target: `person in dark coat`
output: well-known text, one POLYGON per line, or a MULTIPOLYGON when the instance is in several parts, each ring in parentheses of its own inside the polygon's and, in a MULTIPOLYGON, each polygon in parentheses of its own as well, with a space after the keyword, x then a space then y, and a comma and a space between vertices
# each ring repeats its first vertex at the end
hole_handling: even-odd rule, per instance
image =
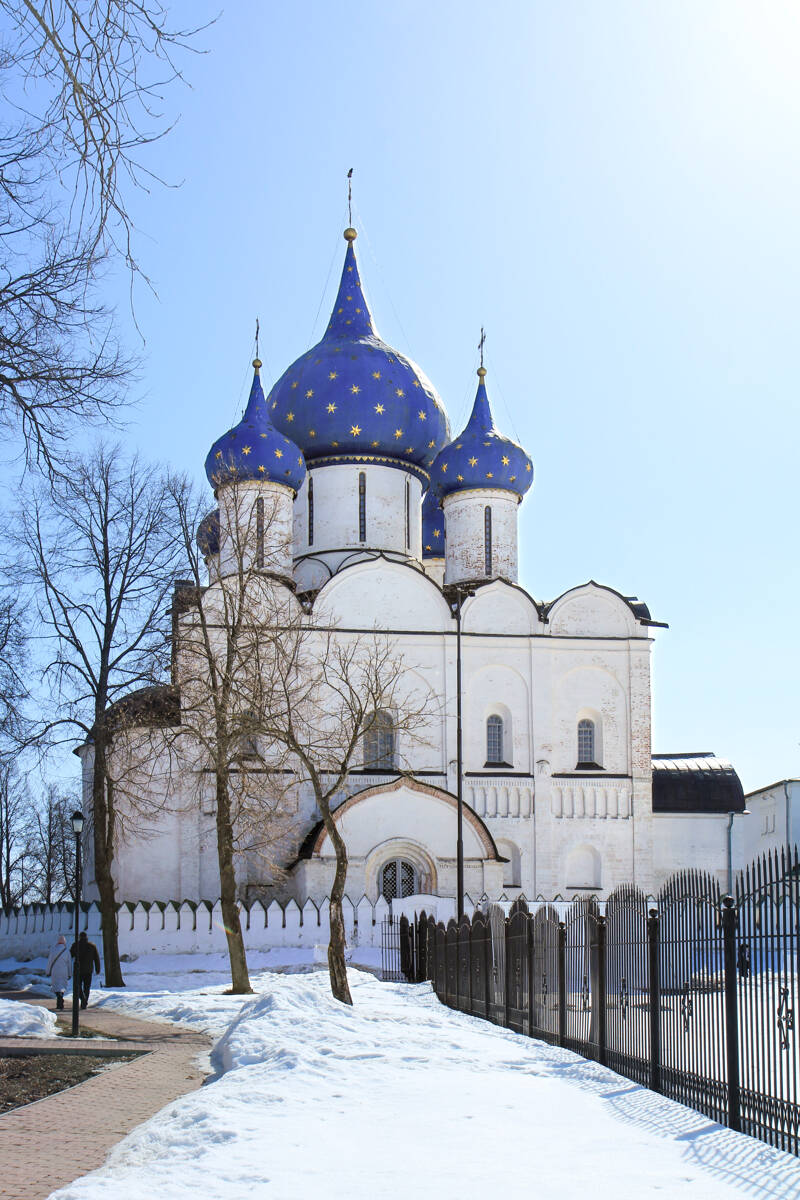
POLYGON ((98 950, 95 944, 89 941, 85 931, 80 931, 78 943, 73 943, 71 950, 72 957, 76 959, 80 982, 80 1005, 83 1010, 87 1007, 91 987, 93 971, 99 972, 101 968, 98 950))

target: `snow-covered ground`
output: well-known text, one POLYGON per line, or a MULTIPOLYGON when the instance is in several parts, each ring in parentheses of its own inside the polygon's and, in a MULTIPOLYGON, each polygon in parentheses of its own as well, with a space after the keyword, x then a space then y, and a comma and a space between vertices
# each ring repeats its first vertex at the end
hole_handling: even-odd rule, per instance
MULTIPOLYGON (((125 966, 128 989, 93 991, 92 1001, 152 1019, 174 1021, 205 1030, 218 1039, 211 1055, 215 1078, 200 1090, 173 1103, 122 1141, 102 1168, 54 1194, 56 1200, 198 1200, 240 1200, 244 1196, 282 1200, 376 1200, 402 1195, 443 1200, 535 1194, 541 1200, 631 1200, 647 1196, 795 1200, 800 1194, 800 1162, 730 1131, 575 1055, 443 1008, 427 985, 382 984, 366 972, 350 971, 355 1006, 350 1010, 331 999, 326 971, 309 972, 314 954, 299 951, 294 962, 251 960, 254 997, 224 996, 229 980, 222 956, 145 957, 125 966)), ((19 968, 18 982, 37 978, 38 962, 19 968)))
MULTIPOLYGON (((119 1143, 103 1168, 54 1193, 53 1200, 198 1200, 261 1200, 379 1200, 402 1195, 443 1200, 535 1195, 541 1200, 624 1200, 693 1196, 707 1200, 796 1200, 800 1195, 800 1161, 727 1129, 569 1052, 531 1040, 444 1008, 427 985, 382 984, 365 972, 351 970, 354 1009, 337 1004, 330 995, 326 971, 314 970, 313 951, 250 955, 254 997, 225 996, 229 978, 223 956, 147 956, 125 965, 126 990, 93 990, 92 1003, 208 1031, 217 1040, 210 1058, 215 1075, 202 1089, 171 1104, 119 1143)), ((39 961, 26 964, 0 963, 0 971, 17 971, 17 984, 41 983, 39 961)))
POLYGON ((19 1002, 0 999, 0 1037, 53 1038, 57 1036, 57 1020, 54 1014, 37 1006, 19 1002))

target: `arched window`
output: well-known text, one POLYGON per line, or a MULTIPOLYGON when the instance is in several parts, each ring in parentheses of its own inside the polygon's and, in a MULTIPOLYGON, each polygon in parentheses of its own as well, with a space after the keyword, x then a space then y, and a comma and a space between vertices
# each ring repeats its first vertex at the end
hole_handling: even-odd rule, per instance
POLYGON ((401 899, 415 894, 418 890, 418 883, 417 874, 414 867, 410 862, 400 859, 388 861, 381 870, 380 883, 380 892, 389 903, 394 899, 401 899))
POLYGON ((264 499, 260 495, 256 500, 256 567, 260 570, 264 568, 264 499))
POLYGON ((588 719, 581 719, 578 723, 577 733, 578 741, 578 764, 595 764, 595 727, 594 722, 588 719))
POLYGON ((308 487, 308 546, 313 545, 314 533, 314 505, 313 478, 309 474, 308 487))
POLYGON ((505 762, 504 753, 504 729, 503 718, 496 714, 488 716, 486 724, 486 736, 487 746, 486 757, 488 763, 501 763, 505 762))
POLYGON ((366 542, 366 477, 364 472, 360 472, 358 489, 359 493, 359 542, 366 542))
POLYGON ((489 578, 492 574, 492 512, 490 506, 485 506, 484 515, 484 538, 485 574, 489 578))
POLYGON ((395 735, 394 726, 391 714, 385 710, 379 710, 374 713, 364 734, 364 766, 369 769, 380 770, 393 770, 395 766, 395 735))

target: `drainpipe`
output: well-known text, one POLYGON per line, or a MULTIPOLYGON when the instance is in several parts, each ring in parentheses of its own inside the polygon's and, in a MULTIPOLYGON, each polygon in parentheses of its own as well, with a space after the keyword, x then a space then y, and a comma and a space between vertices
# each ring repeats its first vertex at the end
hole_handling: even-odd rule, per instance
POLYGON ((789 781, 784 779, 783 785, 785 800, 785 842, 786 846, 790 846, 790 804, 789 781))
POLYGON ((732 810, 728 815, 727 838, 727 894, 732 896, 733 884, 732 847, 732 830, 735 813, 732 810))

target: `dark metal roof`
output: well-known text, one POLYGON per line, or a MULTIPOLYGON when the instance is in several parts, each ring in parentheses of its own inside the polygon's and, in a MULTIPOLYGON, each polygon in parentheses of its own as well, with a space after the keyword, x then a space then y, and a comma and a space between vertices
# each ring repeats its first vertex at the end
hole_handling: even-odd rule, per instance
POLYGON ((652 791, 652 806, 655 813, 719 813, 742 812, 746 809, 742 783, 731 763, 708 752, 652 755, 653 778, 652 791))

